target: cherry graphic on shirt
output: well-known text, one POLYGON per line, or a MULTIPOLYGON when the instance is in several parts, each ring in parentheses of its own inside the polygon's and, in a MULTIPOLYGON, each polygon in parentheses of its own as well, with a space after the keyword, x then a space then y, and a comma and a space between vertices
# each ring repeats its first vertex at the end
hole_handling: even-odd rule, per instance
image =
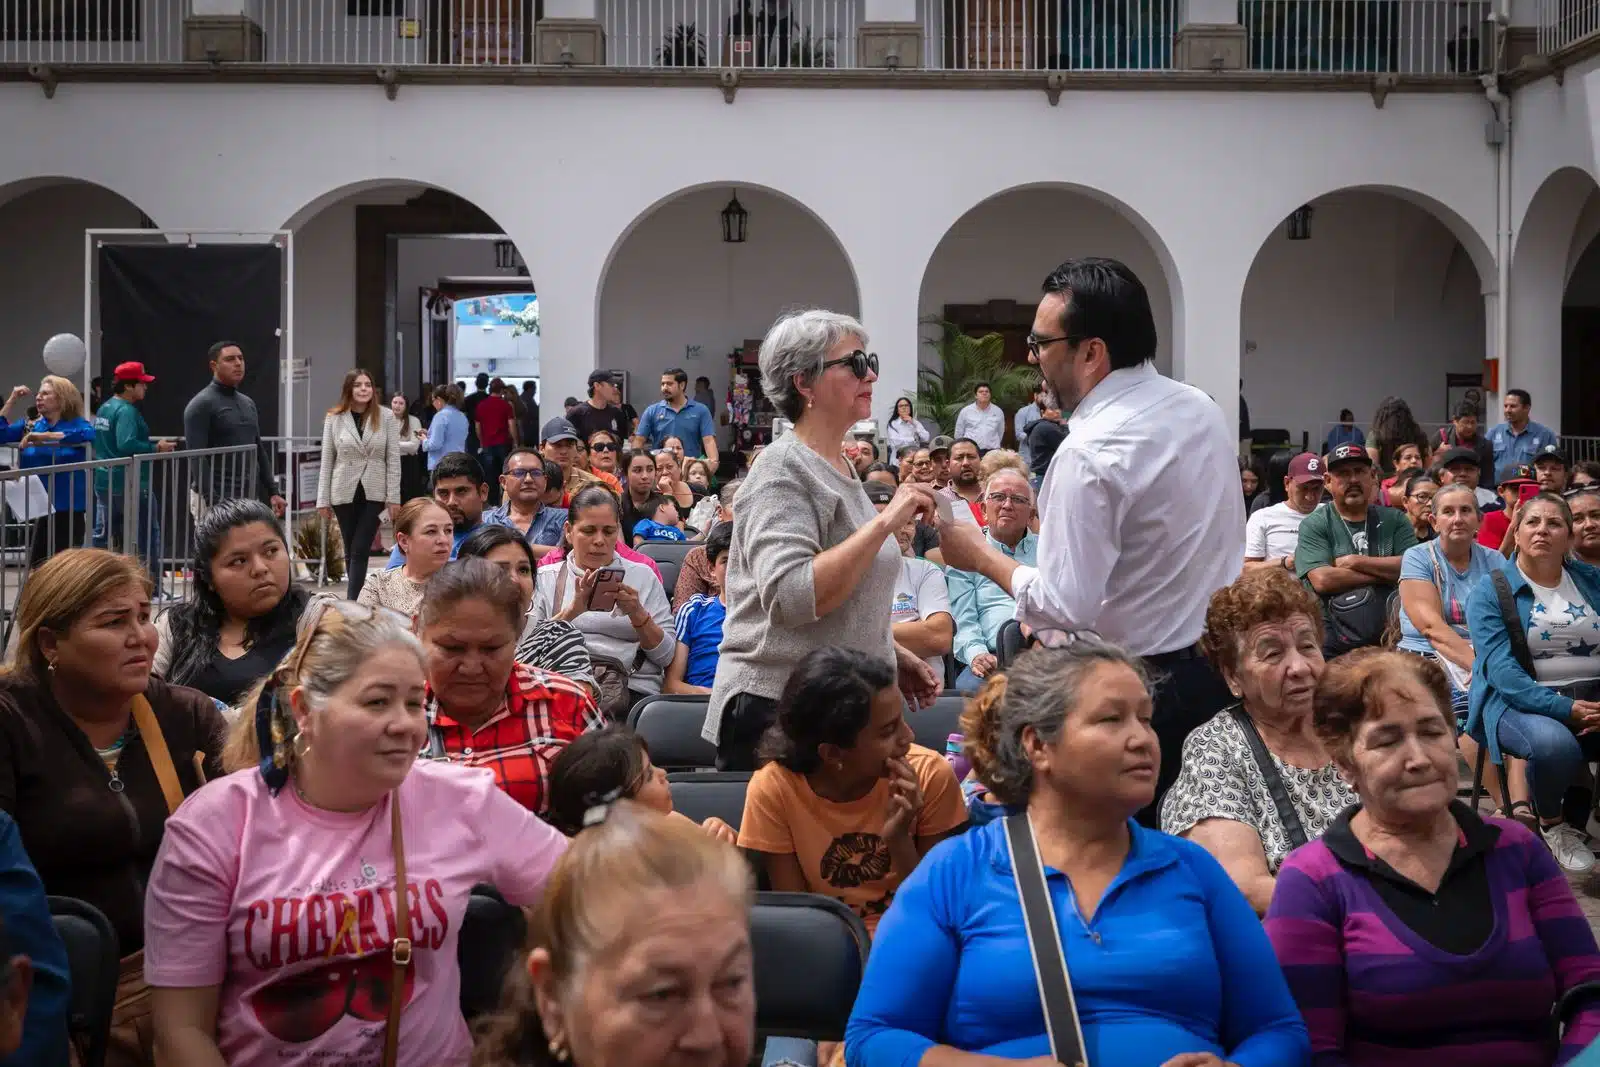
POLYGON ((887 845, 879 835, 865 832, 853 832, 836 837, 824 852, 820 862, 820 873, 829 884, 837 888, 855 888, 886 877, 891 871, 891 857, 887 845))
MULTIPOLYGON (((263 1029, 282 1042, 298 1044, 313 1041, 333 1027, 346 1013, 367 1022, 383 1022, 388 1011, 393 965, 391 952, 387 949, 359 959, 340 959, 277 981, 255 992, 251 998, 253 1012, 263 1029)), ((408 1003, 414 991, 415 967, 405 969, 402 1004, 408 1003)))

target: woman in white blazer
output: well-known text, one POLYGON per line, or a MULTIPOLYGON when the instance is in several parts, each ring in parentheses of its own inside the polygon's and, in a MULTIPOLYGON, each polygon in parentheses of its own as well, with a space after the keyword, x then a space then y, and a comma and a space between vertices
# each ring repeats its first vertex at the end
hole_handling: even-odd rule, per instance
POLYGON ((370 551, 385 505, 393 517, 401 505, 401 457, 397 420, 376 398, 375 382, 365 370, 353 370, 346 375, 339 402, 325 416, 316 506, 325 521, 336 516, 345 548, 349 599, 357 598, 365 581, 370 551))

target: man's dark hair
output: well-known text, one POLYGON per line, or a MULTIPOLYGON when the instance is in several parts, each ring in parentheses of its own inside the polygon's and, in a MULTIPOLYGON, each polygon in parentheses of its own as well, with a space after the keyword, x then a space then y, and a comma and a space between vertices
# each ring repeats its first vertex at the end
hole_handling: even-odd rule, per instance
POLYGON ((1341 422, 1346 421, 1353 421, 1354 416, 1351 409, 1345 408, 1340 410, 1339 419, 1341 422))
POLYGON ((726 555, 730 552, 734 526, 732 521, 715 525, 705 539, 705 555, 708 564, 714 566, 719 558, 726 555))
POLYGON ((703 383, 709 387, 711 383, 709 378, 703 375, 697 377, 694 382, 697 386, 703 383))
POLYGON ((91 379, 91 389, 103 389, 104 385, 104 376, 96 376, 91 379))
POLYGON ((221 340, 214 343, 208 348, 207 353, 208 362, 214 362, 218 360, 224 350, 230 347, 240 347, 236 343, 229 340, 221 340))
POLYGON ((482 487, 485 483, 482 467, 476 457, 464 452, 453 452, 442 457, 431 474, 430 481, 430 492, 442 479, 467 477, 475 487, 482 487))
POLYGON ((878 472, 887 472, 893 474, 897 474, 896 470, 886 463, 882 461, 875 461, 866 468, 862 473, 863 479, 867 475, 878 472))
POLYGON ((1525 406, 1531 407, 1531 395, 1527 390, 1519 388, 1508 389, 1505 395, 1518 397, 1525 406))
POLYGON ((984 451, 980 445, 974 440, 969 437, 962 437, 954 440, 951 445, 950 451, 953 452, 955 446, 964 443, 970 444, 978 453, 981 459, 984 451))
POLYGON ((660 493, 652 493, 638 510, 639 514, 654 520, 659 508, 670 503, 676 507, 676 501, 660 493))
POLYGON ((475 377, 474 381, 476 388, 481 391, 486 389, 490 380, 490 376, 485 372, 481 372, 475 377))
POLYGON ((1477 418, 1480 414, 1477 405, 1470 400, 1464 400, 1459 401, 1454 411, 1453 419, 1457 420, 1469 417, 1477 418))
POLYGON ((992 387, 988 381, 980 380, 974 384, 973 389, 974 394, 980 389, 990 388, 992 392, 992 387))
POLYGON ((1107 350, 1112 369, 1131 368, 1154 359, 1157 346, 1157 333, 1147 291, 1135 274, 1121 262, 1106 258, 1084 258, 1066 261, 1054 270, 1044 282, 1041 290, 1046 294, 1061 294, 1067 304, 1062 316, 1061 331, 1071 345, 1090 338, 1100 338, 1107 350))
POLYGON ((681 385, 686 385, 688 381, 688 377, 685 370, 681 368, 670 368, 662 372, 662 377, 672 377, 681 385))
POLYGON ((503 462, 503 466, 509 463, 512 458, 520 455, 530 456, 539 463, 543 467, 546 463, 538 449, 525 445, 520 445, 508 452, 503 462))
POLYGON ((118 379, 114 381, 112 391, 113 395, 120 396, 125 392, 130 391, 136 386, 143 383, 135 381, 118 379))

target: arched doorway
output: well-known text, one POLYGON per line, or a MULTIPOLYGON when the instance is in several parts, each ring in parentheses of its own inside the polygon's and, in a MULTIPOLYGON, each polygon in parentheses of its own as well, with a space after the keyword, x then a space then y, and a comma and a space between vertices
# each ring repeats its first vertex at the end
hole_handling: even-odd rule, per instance
MULTIPOLYGON (((659 375, 668 368, 683 368, 691 381, 705 376, 718 400, 719 435, 725 446, 735 440, 734 427, 723 426, 720 418, 739 366, 753 391, 759 389, 754 346, 781 312, 815 306, 859 316, 859 294, 852 265, 833 233, 802 204, 778 192, 757 187, 718 185, 681 192, 657 204, 635 222, 613 250, 602 277, 598 329, 600 366, 626 373, 626 400, 640 411, 658 397, 659 375), (739 232, 725 232, 723 215, 735 198, 746 215, 742 241, 728 241, 739 232)), ((747 433, 737 435, 741 449, 763 442, 770 420, 758 395, 747 433)))
POLYGON ((1479 238, 1442 206, 1419 204, 1413 195, 1381 189, 1346 189, 1315 198, 1266 236, 1254 260, 1242 295, 1242 376, 1254 431, 1281 430, 1295 447, 1318 449, 1343 407, 1353 411, 1357 425, 1365 426, 1381 398, 1392 395, 1406 399, 1418 421, 1430 430, 1448 421, 1453 399, 1484 395, 1482 376, 1487 343, 1484 291, 1493 278, 1490 254, 1479 238))

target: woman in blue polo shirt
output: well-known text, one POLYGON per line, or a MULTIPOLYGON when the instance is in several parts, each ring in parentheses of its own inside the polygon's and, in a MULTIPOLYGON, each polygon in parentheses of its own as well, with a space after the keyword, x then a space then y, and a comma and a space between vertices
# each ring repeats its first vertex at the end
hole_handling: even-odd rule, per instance
MULTIPOLYGON (((20 444, 19 468, 25 469, 84 462, 89 458, 86 446, 94 440, 93 426, 86 418, 81 392, 65 377, 46 375, 33 399, 40 416, 33 421, 15 420, 14 408, 31 393, 26 386, 16 386, 0 410, 0 443, 20 444)), ((67 474, 43 476, 53 514, 33 517, 29 562, 34 567, 58 551, 86 544, 87 520, 87 476, 85 470, 67 474)))

